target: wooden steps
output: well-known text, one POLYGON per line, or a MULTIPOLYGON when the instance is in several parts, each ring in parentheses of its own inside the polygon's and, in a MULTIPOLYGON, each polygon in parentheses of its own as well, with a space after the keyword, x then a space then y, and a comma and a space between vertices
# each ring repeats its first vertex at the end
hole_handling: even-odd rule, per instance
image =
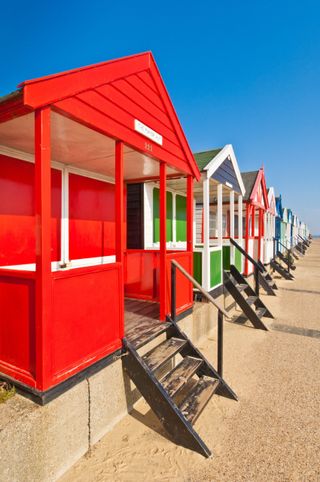
POLYGON ((147 364, 150 370, 154 371, 160 368, 176 354, 181 350, 186 343, 186 341, 181 339, 172 337, 154 348, 145 355, 143 357, 144 362, 147 364))
POLYGON ((274 259, 275 260, 271 260, 270 265, 272 269, 278 273, 284 278, 288 280, 290 280, 294 279, 294 276, 278 262, 274 259))
POLYGON ((267 294, 270 295, 275 296, 275 292, 278 288, 270 273, 267 271, 263 263, 259 260, 258 261, 259 271, 258 275, 259 279, 259 283, 267 294))
POLYGON ((200 367, 202 363, 203 363, 201 359, 188 356, 186 356, 183 360, 166 375, 161 381, 162 386, 165 388, 169 395, 169 396, 173 397, 181 390, 200 367))
POLYGON ((280 251, 277 255, 278 258, 289 268, 293 270, 297 269, 296 268, 296 266, 294 265, 292 257, 291 256, 288 260, 287 256, 283 255, 280 251))
POLYGON ((187 420, 193 425, 217 389, 219 384, 218 380, 203 376, 205 377, 200 378, 192 391, 179 408, 187 420))
POLYGON ((273 316, 257 294, 237 269, 235 266, 231 265, 230 272, 224 272, 224 286, 236 302, 245 315, 255 328, 268 331, 268 328, 261 318, 266 317, 273 318, 273 316))
POLYGON ((135 331, 131 332, 132 338, 127 337, 123 340, 126 351, 122 359, 124 370, 128 375, 166 429, 175 440, 182 445, 198 452, 207 457, 211 455, 211 451, 206 445, 194 429, 193 425, 211 398, 215 393, 237 401, 237 396, 225 381, 179 328, 175 322, 162 323, 158 322, 158 329, 154 323, 151 328, 137 337, 135 331), (139 349, 151 342, 155 344, 159 335, 159 343, 144 354, 140 356, 139 349), (165 372, 159 375, 159 368, 165 372), (167 336, 163 342, 163 334, 167 336))
POLYGON ((143 332, 143 327, 140 327, 140 332, 139 329, 135 329, 135 333, 129 332, 127 335, 136 350, 140 348, 154 339, 166 331, 170 324, 171 323, 162 323, 156 322, 155 324, 151 325, 151 327, 144 330, 143 332))

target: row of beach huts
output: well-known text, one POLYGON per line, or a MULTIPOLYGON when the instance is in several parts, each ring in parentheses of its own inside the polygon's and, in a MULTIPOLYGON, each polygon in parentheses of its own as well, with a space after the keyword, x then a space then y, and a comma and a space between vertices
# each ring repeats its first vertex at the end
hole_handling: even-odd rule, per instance
POLYGON ((132 381, 177 442, 208 456, 211 452, 192 427, 214 392, 236 400, 236 396, 223 377, 223 318, 231 315, 223 301, 228 294, 256 328, 268 329, 262 318, 272 316, 261 297, 261 292, 274 295, 276 288, 275 274, 291 281, 297 258, 304 255, 311 237, 308 227, 281 199, 281 184, 271 187, 258 159, 256 171, 242 172, 231 144, 197 153, 191 151, 152 54, 145 53, 23 82, 16 91, 0 99, 0 378, 14 384, 21 393, 41 404, 48 404, 94 375, 105 373, 104 407, 95 407, 91 396, 91 415, 99 410, 100 430, 90 432, 93 441, 97 441, 112 424, 108 416, 119 419, 111 393, 121 393, 123 372, 132 381), (204 310, 213 305, 206 334, 217 324, 217 366, 213 366, 196 347, 191 336, 195 301, 204 310), (116 366, 122 366, 122 376, 107 375, 116 366))

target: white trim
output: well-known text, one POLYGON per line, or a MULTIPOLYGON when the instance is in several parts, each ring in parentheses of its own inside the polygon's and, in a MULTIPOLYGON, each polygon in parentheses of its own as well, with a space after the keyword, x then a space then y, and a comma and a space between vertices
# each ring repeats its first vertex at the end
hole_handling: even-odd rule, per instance
POLYGON ((222 184, 218 184, 217 189, 217 219, 218 239, 218 245, 222 246, 223 237, 222 233, 223 227, 223 186, 222 184))
MULTIPOLYGON (((115 256, 88 258, 69 261, 69 173, 101 181, 110 184, 115 184, 114 180, 106 176, 55 161, 51 161, 51 167, 61 171, 61 226, 60 239, 61 243, 60 256, 61 261, 57 262, 52 262, 51 271, 56 271, 60 269, 65 269, 86 266, 90 266, 115 262, 115 256)), ((34 156, 35 155, 0 145, 0 154, 34 164, 34 156)), ((32 271, 36 270, 35 264, 22 264, 2 267, 5 269, 14 269, 32 271)))
POLYGON ((61 198, 61 256, 61 260, 62 264, 69 264, 69 174, 67 169, 63 169, 62 172, 61 198))
MULTIPOLYGON (((78 259, 70 261, 67 266, 61 266, 60 262, 55 261, 51 263, 51 268, 52 272, 59 271, 64 271, 73 269, 81 267, 87 267, 106 264, 111 264, 116 262, 116 257, 112 255, 112 256, 97 257, 89 258, 78 259)), ((21 271, 27 271, 36 272, 36 265, 34 262, 29 264, 25 264, 5 266, 0 266, 0 270, 5 269, 21 271)))
MULTIPOLYGON (((154 217, 153 208, 154 210, 153 201, 153 193, 154 189, 160 189, 159 184, 155 182, 147 182, 143 183, 144 189, 143 197, 144 209, 144 249, 159 249, 159 243, 153 243, 153 230, 154 229, 153 222, 154 217)), ((172 195, 172 241, 169 241, 166 243, 167 249, 186 249, 186 241, 177 241, 176 234, 176 195, 186 198, 186 193, 167 187, 165 192, 170 192, 172 195)))
MULTIPOLYGON (((51 160, 51 167, 58 170, 62 170, 67 169, 69 173, 75 174, 113 184, 115 184, 115 180, 108 176, 102 174, 76 167, 67 163, 63 163, 59 161, 51 160)), ((14 149, 1 145, 0 146, 0 154, 4 155, 35 164, 34 155, 26 152, 14 149)))
MULTIPOLYGON (((234 215, 235 211, 234 206, 234 192, 232 189, 230 192, 230 237, 234 239, 234 215)), ((230 253, 230 261, 234 266, 235 260, 235 248, 232 244, 231 246, 230 253)))
POLYGON ((210 224, 210 179, 208 178, 203 181, 203 238, 204 242, 203 251, 203 255, 202 274, 203 272, 202 280, 204 289, 209 290, 210 270, 210 259, 209 246, 210 224))
POLYGON ((241 193, 243 196, 245 193, 245 189, 241 174, 239 169, 238 164, 233 148, 231 144, 228 144, 205 166, 204 171, 206 171, 207 177, 211 177, 214 173, 220 166, 224 162, 226 158, 230 159, 234 168, 238 182, 240 187, 241 193))
POLYGON ((176 243, 176 192, 172 192, 172 214, 173 218, 172 221, 172 230, 173 228, 172 239, 173 243, 176 243))

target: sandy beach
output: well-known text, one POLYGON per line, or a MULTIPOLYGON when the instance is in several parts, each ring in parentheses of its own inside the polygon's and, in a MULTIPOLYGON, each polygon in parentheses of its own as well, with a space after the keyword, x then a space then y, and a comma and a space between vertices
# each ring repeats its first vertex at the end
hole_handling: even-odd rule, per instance
MULTIPOLYGON (((224 377, 239 396, 239 401, 235 402, 216 396, 212 398, 196 425, 196 429, 213 452, 213 457, 208 459, 174 444, 165 433, 157 419, 143 400, 139 401, 133 413, 125 418, 61 479, 65 482, 100 481, 266 481, 320 481, 320 263, 320 240, 314 240, 305 257, 296 262, 295 281, 276 280, 279 289, 276 297, 262 296, 265 302, 275 316, 275 320, 268 322, 271 331, 265 332, 246 326, 229 323, 225 324, 224 377)), ((208 358, 215 362, 215 340, 211 339, 200 347, 208 358)))

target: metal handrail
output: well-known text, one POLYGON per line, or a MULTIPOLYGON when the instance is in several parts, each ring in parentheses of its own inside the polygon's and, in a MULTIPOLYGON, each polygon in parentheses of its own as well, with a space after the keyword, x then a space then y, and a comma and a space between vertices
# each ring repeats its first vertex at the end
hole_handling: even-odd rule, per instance
POLYGON ((279 240, 276 238, 274 238, 279 244, 287 250, 289 250, 292 248, 289 248, 285 245, 279 240))
POLYGON ((261 262, 261 265, 248 254, 233 238, 230 238, 230 243, 236 247, 241 253, 243 255, 253 264, 254 268, 255 288, 255 292, 258 297, 259 295, 260 288, 259 283, 259 272, 263 273, 264 272, 264 268, 261 262))
POLYGON ((225 316, 229 319, 231 318, 229 314, 221 307, 218 304, 208 292, 204 290, 200 284, 175 260, 171 260, 171 319, 173 323, 176 323, 176 268, 202 293, 205 298, 215 306, 218 310, 218 322, 217 345, 217 370, 221 378, 223 375, 223 321, 224 321, 223 317, 225 316))
POLYGON ((228 318, 231 318, 227 311, 223 308, 219 306, 219 305, 209 293, 205 290, 202 287, 177 261, 173 260, 170 262, 192 283, 194 287, 195 287, 202 293, 205 298, 209 301, 228 318))
POLYGON ((286 247, 281 241, 275 238, 274 238, 279 244, 287 250, 287 271, 290 275, 291 265, 291 248, 286 247))
POLYGON ((230 238, 230 241, 241 253, 242 254, 255 266, 259 269, 259 271, 263 272, 263 268, 260 266, 258 262, 251 257, 247 251, 246 251, 232 238, 230 238))

